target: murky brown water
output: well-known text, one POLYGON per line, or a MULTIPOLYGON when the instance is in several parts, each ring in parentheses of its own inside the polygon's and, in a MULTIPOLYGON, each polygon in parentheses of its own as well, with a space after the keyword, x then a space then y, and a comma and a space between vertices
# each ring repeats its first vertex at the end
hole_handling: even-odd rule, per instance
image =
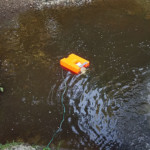
POLYGON ((5 92, 0 94, 0 143, 4 143, 8 141, 20 141, 27 142, 31 144, 47 145, 53 134, 57 129, 62 118, 61 96, 64 89, 64 83, 67 82, 67 90, 65 94, 64 101, 66 108, 66 114, 61 133, 54 139, 53 144, 69 149, 104 149, 108 150, 117 149, 134 149, 145 150, 150 148, 150 50, 150 21, 144 19, 143 15, 133 12, 139 12, 140 8, 133 4, 129 7, 128 3, 118 3, 112 6, 105 3, 96 3, 80 7, 60 8, 37 10, 32 9, 24 13, 20 14, 16 22, 12 25, 0 29, 0 84, 5 87, 5 92), (85 75, 74 75, 68 72, 64 71, 62 76, 62 70, 59 64, 59 60, 71 53, 75 53, 91 61, 91 65, 88 71, 85 75))

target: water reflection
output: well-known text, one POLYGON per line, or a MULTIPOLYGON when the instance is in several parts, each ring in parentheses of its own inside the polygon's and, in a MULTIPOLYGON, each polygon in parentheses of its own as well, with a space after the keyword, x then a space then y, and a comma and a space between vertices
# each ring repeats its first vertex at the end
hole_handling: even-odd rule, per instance
MULTIPOLYGON (((68 96, 70 100, 69 103, 73 108, 73 112, 78 116, 78 120, 77 125, 78 127, 75 131, 75 127, 73 130, 76 134, 82 131, 88 138, 96 144, 100 146, 102 147, 100 148, 106 147, 107 144, 112 145, 117 141, 117 136, 115 132, 116 118, 112 116, 114 116, 114 112, 113 110, 117 111, 115 104, 114 106, 115 101, 109 97, 106 93, 106 87, 97 87, 96 83, 94 84, 92 83, 92 79, 90 82, 87 77, 84 78, 83 76, 79 78, 81 79, 76 79, 80 81, 73 81, 74 79, 70 80, 69 86, 73 88, 68 90, 68 96)), ((84 142, 88 139, 84 138, 82 142, 84 142)))
MULTIPOLYGON (((132 80, 133 81, 127 82, 125 86, 122 79, 122 83, 117 83, 113 80, 119 80, 115 79, 108 82, 105 86, 98 84, 99 78, 94 76, 90 73, 85 75, 80 75, 72 77, 68 82, 68 87, 67 96, 69 100, 69 103, 72 108, 69 112, 78 117, 77 123, 72 122, 70 117, 68 121, 71 126, 72 124, 72 131, 77 135, 81 134, 86 135, 81 140, 84 146, 88 144, 87 141, 89 139, 95 143, 100 149, 107 148, 108 145, 109 149, 113 148, 119 149, 122 142, 122 137, 120 140, 120 133, 118 134, 120 126, 124 135, 126 131, 125 128, 129 125, 125 125, 127 120, 130 124, 130 118, 132 123, 137 125, 137 121, 142 121, 142 118, 135 120, 137 119, 131 119, 138 116, 140 117, 139 110, 139 106, 141 107, 145 100, 141 94, 138 95, 142 96, 136 103, 138 93, 141 89, 142 84, 139 84, 139 80, 141 80, 139 76, 143 76, 142 74, 147 74, 148 72, 146 68, 141 68, 137 70, 131 70, 135 76, 132 80), (145 73, 144 72, 145 69, 145 73)), ((125 143, 125 138, 123 147, 130 148, 125 143)), ((138 129, 139 128, 142 125, 138 125, 138 129)), ((136 145, 130 145, 131 147, 136 145)), ((135 132, 137 129, 134 129, 135 132)), ((89 147, 91 146, 89 143, 89 147)), ((130 139, 131 141, 131 136, 130 139)))

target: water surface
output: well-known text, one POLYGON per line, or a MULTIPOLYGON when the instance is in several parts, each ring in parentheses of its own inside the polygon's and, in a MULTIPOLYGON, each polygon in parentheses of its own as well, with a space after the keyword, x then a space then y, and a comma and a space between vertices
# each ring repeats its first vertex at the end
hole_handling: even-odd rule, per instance
POLYGON ((108 150, 117 149, 136 149, 145 150, 150 148, 150 50, 150 20, 145 20, 141 13, 138 15, 130 12, 133 10, 139 10, 139 7, 132 4, 128 9, 128 3, 118 4, 117 1, 114 7, 105 3, 95 3, 88 5, 78 7, 58 8, 46 8, 42 10, 36 10, 32 9, 24 13, 20 14, 16 22, 0 29, 0 84, 5 87, 5 92, 0 94, 0 142, 4 143, 8 141, 20 141, 32 144, 47 145, 52 136, 57 129, 62 118, 62 113, 61 98, 64 88, 65 82, 67 85, 67 90, 64 97, 64 101, 66 108, 65 122, 63 123, 62 130, 53 141, 53 144, 70 149, 104 149, 108 150), (89 60, 91 64, 86 74, 82 75, 75 75, 63 70, 59 65, 59 60, 71 53, 74 53, 89 60))

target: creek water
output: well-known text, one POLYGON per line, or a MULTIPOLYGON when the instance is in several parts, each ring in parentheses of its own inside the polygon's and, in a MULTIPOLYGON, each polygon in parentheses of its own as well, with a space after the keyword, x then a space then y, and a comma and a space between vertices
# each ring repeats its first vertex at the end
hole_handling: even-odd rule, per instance
MULTIPOLYGON (((61 132, 55 138, 52 145, 58 145, 63 148, 72 149, 86 149, 93 150, 104 149, 108 150, 117 149, 136 149, 143 150, 150 149, 150 21, 145 19, 141 14, 135 14, 128 10, 128 6, 121 4, 113 6, 98 2, 82 6, 45 8, 41 10, 30 9, 24 13, 20 13, 16 20, 8 22, 8 26, 1 27, 0 32, 0 83, 5 89, 4 93, 0 93, 0 143, 4 143, 13 141, 22 141, 30 144, 47 145, 55 131, 57 130, 62 119, 63 110, 61 103, 61 98, 66 82, 67 88, 64 97, 64 102, 66 109, 65 120, 63 124, 61 132), (59 64, 60 59, 70 54, 74 53, 90 61, 90 66, 85 74, 75 75, 62 69, 59 64)), ((139 10, 139 8, 134 6, 129 9, 139 10)))

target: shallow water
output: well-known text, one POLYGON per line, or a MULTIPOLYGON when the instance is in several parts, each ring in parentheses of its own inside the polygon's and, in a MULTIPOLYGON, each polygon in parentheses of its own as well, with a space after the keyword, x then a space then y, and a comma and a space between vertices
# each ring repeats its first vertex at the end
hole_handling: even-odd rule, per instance
MULTIPOLYGON (((5 87, 5 92, 0 94, 0 142, 4 143, 11 140, 27 142, 31 144, 47 145, 53 134, 57 129, 62 118, 62 113, 61 98, 64 88, 65 82, 67 85, 67 90, 64 97, 64 101, 66 108, 65 122, 63 123, 62 130, 53 141, 53 145, 60 145, 60 147, 71 149, 105 149, 109 150, 116 149, 141 149, 145 150, 150 148, 150 50, 150 21, 144 19, 142 14, 129 13, 128 5, 117 3, 113 6, 103 3, 96 3, 79 7, 57 8, 46 8, 42 10, 36 10, 32 9, 19 15, 17 21, 0 30, 0 84, 5 87), (63 70, 59 65, 59 60, 71 53, 75 53, 89 60, 91 64, 85 75, 75 75, 63 70)), ((132 4, 130 10, 139 10, 139 7, 132 4)))

